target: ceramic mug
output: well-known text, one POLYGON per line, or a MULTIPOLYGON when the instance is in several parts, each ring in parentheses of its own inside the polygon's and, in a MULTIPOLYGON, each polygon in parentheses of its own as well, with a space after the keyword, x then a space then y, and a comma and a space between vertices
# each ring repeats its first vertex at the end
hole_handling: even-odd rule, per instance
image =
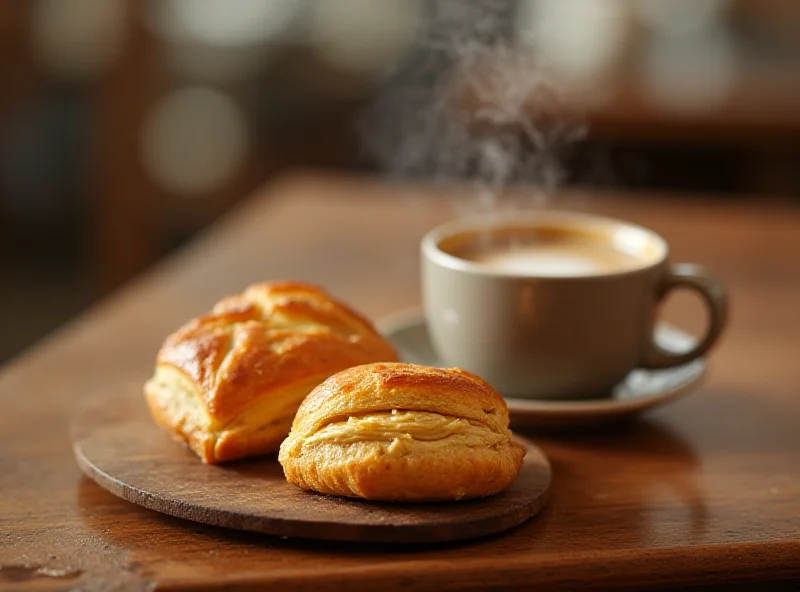
POLYGON ((662 237, 643 227, 610 218, 566 212, 546 212, 459 219, 440 226, 427 233, 421 243, 423 308, 432 345, 445 365, 462 367, 483 377, 506 396, 549 399, 579 399, 606 395, 634 368, 663 368, 684 364, 706 353, 719 338, 727 318, 726 288, 703 267, 692 264, 670 264, 668 244, 662 237), (690 351, 679 353, 665 351, 653 340, 659 302, 672 290, 679 287, 696 291, 707 304, 709 320, 707 330, 690 351))

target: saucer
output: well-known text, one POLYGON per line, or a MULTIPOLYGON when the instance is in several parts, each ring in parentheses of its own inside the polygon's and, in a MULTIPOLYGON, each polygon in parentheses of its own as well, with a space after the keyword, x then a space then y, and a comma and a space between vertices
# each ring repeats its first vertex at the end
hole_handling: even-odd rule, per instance
MULTIPOLYGON (((684 396, 699 385, 705 374, 707 365, 704 359, 700 358, 685 364, 665 369, 634 369, 606 397, 580 400, 548 400, 505 397, 509 408, 512 426, 519 428, 565 428, 598 424, 633 416, 684 396)), ((377 323, 378 329, 397 350, 401 360, 410 363, 432 366, 443 366, 433 349, 421 311, 417 308, 388 315, 377 323)), ((694 337, 670 325, 658 324, 655 333, 656 342, 664 349, 672 352, 686 351, 697 341, 694 337)))

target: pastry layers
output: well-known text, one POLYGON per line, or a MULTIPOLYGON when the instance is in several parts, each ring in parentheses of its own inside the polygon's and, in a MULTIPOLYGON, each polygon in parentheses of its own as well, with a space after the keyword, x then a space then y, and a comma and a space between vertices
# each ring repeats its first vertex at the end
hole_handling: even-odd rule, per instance
POLYGON ((279 460, 289 481, 303 488, 328 494, 388 501, 433 501, 475 498, 498 493, 513 481, 521 468, 525 450, 512 439, 508 426, 508 410, 505 402, 490 385, 478 377, 459 369, 442 369, 399 363, 377 363, 351 368, 331 377, 314 389, 299 408, 289 436, 281 446, 279 460))
POLYGON ((205 463, 215 463, 275 452, 288 433, 298 407, 307 394, 327 377, 346 368, 371 362, 396 360, 396 353, 367 320, 317 287, 299 282, 273 282, 253 285, 244 292, 221 300, 209 314, 194 319, 166 339, 157 357, 155 373, 145 386, 146 401, 156 422, 187 443, 205 463))

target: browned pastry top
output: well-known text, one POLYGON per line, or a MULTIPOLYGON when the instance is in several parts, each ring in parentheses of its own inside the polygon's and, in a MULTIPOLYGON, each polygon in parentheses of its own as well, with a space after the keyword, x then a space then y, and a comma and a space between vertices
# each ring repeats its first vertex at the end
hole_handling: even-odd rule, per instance
POLYGON ((391 362, 371 364, 367 366, 350 368, 332 376, 311 392, 299 408, 292 428, 294 432, 307 435, 314 433, 332 417, 390 410, 425 411, 472 420, 483 424, 497 432, 506 432, 509 419, 506 402, 486 381, 471 373, 457 368, 445 369, 391 362))
POLYGON ((166 340, 158 355, 158 366, 173 366, 198 385, 201 397, 213 421, 223 422, 237 415, 257 398, 308 378, 375 359, 396 359, 396 354, 388 343, 382 339, 368 321, 315 286, 293 281, 279 281, 253 285, 242 293, 222 299, 210 313, 190 321, 166 340))

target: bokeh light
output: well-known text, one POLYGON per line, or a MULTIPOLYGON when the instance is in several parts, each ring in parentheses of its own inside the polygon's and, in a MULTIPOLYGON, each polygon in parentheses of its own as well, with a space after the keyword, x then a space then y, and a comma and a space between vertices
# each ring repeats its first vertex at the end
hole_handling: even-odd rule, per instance
POLYGON ((521 45, 540 51, 565 81, 578 85, 594 83, 606 75, 614 66, 625 46, 630 21, 627 3, 621 3, 615 0, 524 0, 521 5, 517 25, 517 34, 521 45))
POLYGON ((172 92, 155 105, 144 121, 142 135, 142 158, 148 173, 165 189, 186 196, 201 196, 220 187, 241 167, 248 149, 248 127, 242 110, 230 96, 210 87, 196 86, 179 89, 172 92))
POLYGON ((651 101, 662 110, 674 112, 702 112, 717 108, 727 98, 734 87, 739 73, 735 48, 728 35, 718 29, 713 28, 700 35, 683 38, 678 42, 669 38, 653 39, 647 47, 643 55, 641 78, 644 89, 651 101))
POLYGON ((45 69, 57 75, 68 77, 88 77, 109 66, 117 55, 123 42, 123 21, 126 9, 123 0, 71 0, 67 2, 59 0, 44 0, 34 4, 31 26, 33 47, 45 69))
POLYGON ((423 5, 422 0, 326 0, 313 3, 313 8, 309 14, 308 29, 309 42, 320 59, 334 67, 346 72, 365 73, 376 71, 398 59, 408 50, 421 26, 423 5))
POLYGON ((303 4, 302 0, 237 0, 233 2, 222 2, 218 0, 163 0, 154 4, 150 22, 160 34, 171 41, 179 41, 188 40, 216 47, 256 45, 279 40, 286 34, 303 4))
POLYGON ((640 0, 631 4, 641 20, 659 33, 678 36, 698 34, 707 28, 715 25, 719 17, 731 4, 730 0, 704 0, 700 2, 693 0, 640 0))

